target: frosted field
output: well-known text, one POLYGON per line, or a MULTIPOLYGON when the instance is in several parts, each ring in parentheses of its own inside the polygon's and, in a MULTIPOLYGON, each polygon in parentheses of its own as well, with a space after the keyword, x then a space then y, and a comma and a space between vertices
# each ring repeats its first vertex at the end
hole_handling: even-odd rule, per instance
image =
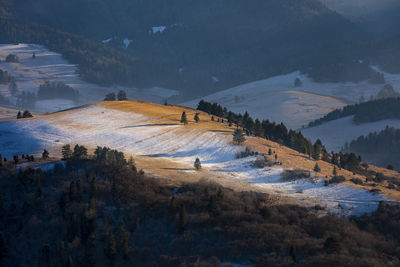
MULTIPOLYGON (((255 118, 264 119, 269 119, 270 121, 283 122, 289 127, 293 129, 298 129, 312 121, 321 117, 333 110, 349 104, 358 102, 362 95, 367 101, 371 96, 375 97, 384 85, 374 85, 367 82, 351 83, 315 83, 309 77, 298 72, 294 72, 289 74, 277 76, 268 79, 257 81, 239 86, 212 94, 203 98, 205 101, 216 102, 235 112, 243 113, 246 111, 255 118), (299 78, 303 83, 302 87, 294 88, 294 79, 299 78)), ((384 73, 386 82, 393 85, 396 90, 400 90, 400 75, 395 75, 384 73)), ((200 99, 196 99, 182 104, 191 107, 196 107, 200 99)))
MULTIPOLYGON (((19 94, 23 91, 36 93, 40 85, 46 81, 57 82, 64 82, 80 92, 80 104, 102 101, 107 93, 112 92, 117 92, 122 89, 126 91, 129 98, 137 99, 159 103, 163 103, 165 99, 171 96, 179 94, 178 91, 161 88, 152 88, 139 90, 135 88, 115 87, 103 87, 85 82, 80 78, 77 72, 77 66, 69 63, 59 54, 50 51, 41 45, 29 44, 21 44, 17 45, 5 44, 0 44, 0 69, 7 71, 16 78, 16 82, 19 88, 19 94), (20 58, 20 63, 9 63, 3 62, 8 54, 15 54, 20 58), (32 53, 36 53, 36 59, 32 59, 32 53)), ((77 105, 68 100, 58 99, 51 100, 42 101, 36 102, 36 111, 40 113, 52 112, 72 107, 77 105)), ((15 104, 16 98, 12 97, 8 89, 8 85, 0 85, 0 94, 8 97, 15 104)))
POLYGON ((380 195, 374 195, 364 190, 342 185, 325 187, 322 182, 306 180, 294 182, 282 182, 280 178, 283 169, 278 167, 259 169, 252 168, 251 164, 256 160, 255 156, 236 160, 235 155, 244 148, 229 144, 232 138, 230 134, 226 134, 207 131, 201 129, 183 126, 179 124, 156 124, 151 122, 151 118, 136 113, 119 111, 96 105, 90 105, 83 108, 55 114, 40 118, 0 123, 0 153, 9 158, 16 154, 33 154, 39 157, 44 148, 49 150, 52 156, 59 155, 61 146, 65 144, 81 144, 93 149, 98 145, 105 146, 120 150, 126 153, 151 158, 161 158, 187 166, 189 175, 192 171, 195 158, 199 157, 205 170, 212 176, 228 178, 234 181, 250 183, 261 189, 267 189, 285 196, 320 204, 328 206, 331 211, 346 215, 354 214, 358 215, 376 209, 378 201, 385 198, 380 195))

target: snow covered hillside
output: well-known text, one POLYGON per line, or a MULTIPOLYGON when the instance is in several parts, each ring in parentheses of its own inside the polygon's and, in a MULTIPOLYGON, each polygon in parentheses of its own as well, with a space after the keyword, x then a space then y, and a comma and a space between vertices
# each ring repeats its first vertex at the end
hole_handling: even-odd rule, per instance
MULTIPOLYGON (((184 172, 186 176, 197 175, 193 168, 194 159, 199 157, 203 166, 202 174, 209 178, 214 178, 219 181, 228 180, 234 183, 251 185, 263 191, 274 192, 286 197, 309 203, 326 205, 331 210, 343 214, 359 214, 370 211, 376 208, 378 201, 385 199, 383 195, 370 194, 367 190, 345 185, 324 186, 322 179, 315 176, 315 180, 307 179, 297 181, 287 182, 281 181, 281 173, 288 168, 286 164, 258 169, 251 167, 257 157, 236 158, 237 152, 242 151, 244 147, 231 145, 232 129, 224 124, 210 121, 209 116, 203 113, 200 114, 201 123, 195 124, 192 119, 195 111, 187 108, 176 106, 164 106, 134 101, 102 103, 89 105, 67 111, 29 119, 0 123, 0 151, 2 155, 9 158, 16 154, 34 154, 38 157, 44 149, 49 150, 51 155, 59 155, 61 146, 65 144, 81 144, 93 149, 98 145, 114 148, 136 157, 136 159, 161 160, 169 162, 163 170, 175 169, 184 172), (178 122, 183 110, 187 112, 190 123, 185 126, 178 122)), ((296 156, 297 163, 304 161, 312 167, 315 163, 287 149, 291 157, 296 156)), ((326 163, 320 167, 330 171, 332 167, 326 163)), ((280 150, 280 158, 284 158, 284 152, 280 150)), ((267 149, 267 144, 260 146, 263 150, 267 149)), ((145 169, 150 174, 152 169, 145 169)))
MULTIPOLYGON (((216 102, 235 112, 243 113, 247 110, 254 118, 267 119, 278 122, 283 122, 291 128, 296 129, 306 126, 309 122, 322 117, 334 109, 345 106, 346 104, 357 103, 361 97, 368 99, 376 96, 383 85, 369 84, 368 82, 350 83, 316 83, 306 75, 302 75, 299 71, 285 75, 282 75, 263 80, 242 85, 206 96, 203 99, 210 102, 216 102), (297 77, 301 80, 303 86, 297 87, 294 86, 294 82, 297 77)), ((396 75, 384 73, 386 82, 392 85, 396 89, 400 89, 400 75, 396 75)), ((195 100, 183 103, 184 106, 196 107, 200 99, 195 100)))
MULTIPOLYGON (((153 88, 140 90, 135 88, 127 88, 116 86, 109 88, 88 83, 82 80, 77 72, 77 66, 69 63, 59 54, 50 51, 43 46, 32 44, 20 44, 16 45, 10 44, 0 44, 0 69, 8 71, 11 76, 15 77, 18 88, 17 95, 22 93, 22 91, 36 93, 41 85, 46 81, 55 82, 62 82, 79 91, 79 103, 82 104, 103 100, 105 95, 110 92, 117 92, 120 90, 126 90, 128 97, 138 99, 160 103, 163 103, 167 97, 179 94, 178 91, 161 88, 153 88), (10 54, 18 55, 19 63, 8 63, 4 60, 10 54), (32 58, 33 54, 37 55, 35 59, 32 58)), ((77 105, 70 100, 62 99, 51 99, 53 100, 36 101, 36 111, 40 113, 52 112, 72 107, 77 105)), ((8 98, 11 102, 15 104, 16 98, 12 96, 8 84, 0 84, 0 94, 8 98)))

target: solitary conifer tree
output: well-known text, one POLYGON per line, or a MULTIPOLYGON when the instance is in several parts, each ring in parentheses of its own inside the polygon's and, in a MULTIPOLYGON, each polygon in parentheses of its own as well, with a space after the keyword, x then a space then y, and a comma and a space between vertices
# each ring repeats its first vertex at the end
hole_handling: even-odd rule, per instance
POLYGON ((180 122, 186 125, 188 123, 186 115, 186 112, 183 112, 181 117, 181 121, 180 122))
POLYGON ((337 169, 335 165, 333 171, 333 176, 337 176, 337 169))
POLYGON ((19 111, 17 115, 17 119, 21 119, 22 117, 22 115, 20 111, 19 111))
POLYGON ((42 154, 42 159, 48 159, 49 157, 49 153, 45 148, 42 154))
POLYGON ((316 172, 320 172, 321 170, 317 162, 314 167, 314 171, 316 172))
POLYGON ((199 118, 199 113, 196 113, 194 117, 195 122, 198 123, 200 119, 199 118))
POLYGON ((245 135, 243 131, 240 129, 236 129, 233 134, 233 143, 237 145, 240 145, 245 142, 246 138, 245 140, 244 134, 245 135))
POLYGON ((121 101, 127 100, 127 96, 125 91, 121 90, 120 90, 118 94, 118 100, 121 101))
POLYGON ((194 167, 197 169, 195 170, 200 170, 201 168, 201 163, 199 158, 196 158, 194 165, 194 167))

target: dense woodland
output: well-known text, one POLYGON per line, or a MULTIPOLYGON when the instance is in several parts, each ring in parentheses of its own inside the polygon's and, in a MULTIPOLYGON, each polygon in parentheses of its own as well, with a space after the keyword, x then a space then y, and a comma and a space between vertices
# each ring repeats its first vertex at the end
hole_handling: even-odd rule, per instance
POLYGON ((71 87, 61 82, 56 83, 46 82, 40 86, 37 94, 37 98, 41 100, 46 99, 55 99, 59 98, 64 99, 68 99, 72 100, 76 102, 79 100, 79 92, 71 87))
POLYGON ((352 105, 348 105, 341 109, 337 109, 329 113, 322 118, 315 121, 309 123, 309 127, 313 127, 324 123, 349 116, 354 115, 353 119, 355 123, 362 123, 373 122, 388 119, 400 119, 400 98, 386 98, 384 99, 378 99, 370 101, 352 105))
POLYGON ((371 133, 366 136, 361 136, 357 139, 346 145, 344 149, 346 151, 351 151, 361 155, 367 161, 369 161, 384 167, 391 166, 396 169, 400 169, 400 129, 398 129, 387 127, 386 129, 378 133, 371 133))
MULTIPOLYGON (((347 154, 328 152, 320 140, 317 140, 313 145, 310 140, 309 140, 304 137, 300 131, 288 130, 283 123, 277 124, 274 122, 270 122, 267 120, 259 121, 261 120, 251 118, 247 112, 244 115, 240 114, 236 114, 228 110, 217 103, 211 103, 201 100, 198 105, 197 109, 219 117, 226 119, 229 125, 235 124, 237 127, 241 127, 246 131, 247 135, 252 135, 274 141, 293 149, 301 153, 307 154, 315 160, 319 160, 321 159, 351 171, 356 172, 360 171, 361 158, 352 153, 347 154)), ((221 122, 225 122, 222 119, 221 122)))
POLYGON ((53 51, 60 53, 70 62, 79 66, 79 72, 87 81, 103 85, 109 85, 114 83, 125 84, 135 84, 140 85, 145 82, 147 76, 146 71, 151 72, 151 69, 142 65, 131 56, 115 50, 102 44, 89 40, 79 36, 56 30, 46 26, 29 23, 23 23, 17 20, 11 20, 0 17, 0 29, 1 33, 0 38, 0 43, 35 43, 43 45, 53 51), (146 72, 142 69, 145 68, 146 72))
MULTIPOLYGON (((218 266, 224 263, 252 264, 256 266, 280 266, 284 265, 317 266, 394 266, 400 264, 400 206, 380 203, 378 210, 370 216, 346 219, 331 215, 317 216, 324 208, 307 209, 302 207, 277 204, 275 196, 252 192, 235 192, 208 181, 172 186, 167 180, 150 178, 137 168, 133 160, 126 160, 122 153, 111 149, 98 147, 93 155, 88 155, 86 147, 77 145, 73 147, 66 145, 62 150, 65 161, 54 165, 53 169, 45 172, 40 169, 15 169, 15 164, 35 160, 32 156, 14 157, 13 161, 1 161, 0 172, 0 264, 4 266, 218 266)), ((45 150, 42 156, 47 159, 50 155, 45 150)))

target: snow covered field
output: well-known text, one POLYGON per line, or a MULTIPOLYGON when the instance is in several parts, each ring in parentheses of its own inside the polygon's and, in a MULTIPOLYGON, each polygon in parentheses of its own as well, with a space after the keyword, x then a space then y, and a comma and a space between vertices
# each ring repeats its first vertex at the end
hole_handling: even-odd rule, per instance
POLYGON ((342 214, 359 214, 375 209, 378 201, 385 198, 381 195, 373 195, 365 190, 343 185, 325 187, 322 181, 303 180, 295 182, 284 182, 280 180, 283 169, 279 167, 256 169, 250 166, 257 158, 251 157, 236 159, 236 153, 244 149, 230 144, 232 137, 230 133, 210 131, 194 127, 187 127, 180 124, 160 123, 145 115, 106 108, 101 105, 90 105, 81 108, 37 118, 0 123, 0 151, 4 157, 10 158, 15 154, 33 154, 39 156, 44 149, 49 150, 51 155, 59 155, 61 146, 65 144, 81 144, 93 149, 98 145, 110 147, 138 157, 157 158, 185 165, 188 175, 193 171, 193 163, 196 157, 200 158, 204 169, 212 176, 228 178, 234 181, 250 183, 260 188, 276 192, 286 196, 326 205, 333 211, 342 214))
MULTIPOLYGON (((17 45, 9 44, 0 44, 0 69, 8 71, 10 75, 16 78, 16 82, 18 86, 18 93, 22 93, 22 91, 36 93, 40 85, 46 81, 55 82, 62 82, 68 85, 79 91, 80 95, 79 104, 89 103, 103 100, 105 95, 110 92, 117 92, 122 89, 126 91, 129 98, 137 99, 159 103, 163 103, 165 99, 171 96, 179 94, 179 91, 162 88, 152 88, 139 90, 135 88, 115 87, 108 88, 88 83, 82 80, 77 71, 77 66, 69 63, 59 54, 50 51, 43 46, 32 44, 21 44, 17 45), (6 63, 5 58, 10 54, 16 54, 19 58, 19 63, 6 63), (34 52, 36 56, 36 59, 31 58, 34 52)), ((71 101, 59 99, 40 101, 36 103, 36 111, 40 113, 52 112, 71 107, 76 105, 71 101)), ((7 85, 0 85, 0 94, 10 99, 15 104, 16 98, 11 96, 7 85)))
MULTIPOLYGON (((308 123, 325 115, 334 109, 342 107, 347 104, 355 103, 359 101, 361 96, 368 100, 371 97, 375 97, 383 85, 368 84, 368 82, 350 83, 316 83, 306 75, 303 75, 299 72, 294 72, 289 74, 277 76, 268 79, 257 81, 239 86, 212 94, 203 98, 205 101, 216 102, 235 112, 243 113, 247 110, 254 118, 267 119, 278 122, 283 122, 291 128, 297 129, 308 124, 308 123), (304 83, 301 87, 294 87, 294 82, 297 77, 304 83)), ((400 75, 396 75, 385 73, 386 82, 393 85, 396 90, 400 90, 400 75)), ((191 107, 196 107, 200 99, 196 99, 182 104, 191 107)))

